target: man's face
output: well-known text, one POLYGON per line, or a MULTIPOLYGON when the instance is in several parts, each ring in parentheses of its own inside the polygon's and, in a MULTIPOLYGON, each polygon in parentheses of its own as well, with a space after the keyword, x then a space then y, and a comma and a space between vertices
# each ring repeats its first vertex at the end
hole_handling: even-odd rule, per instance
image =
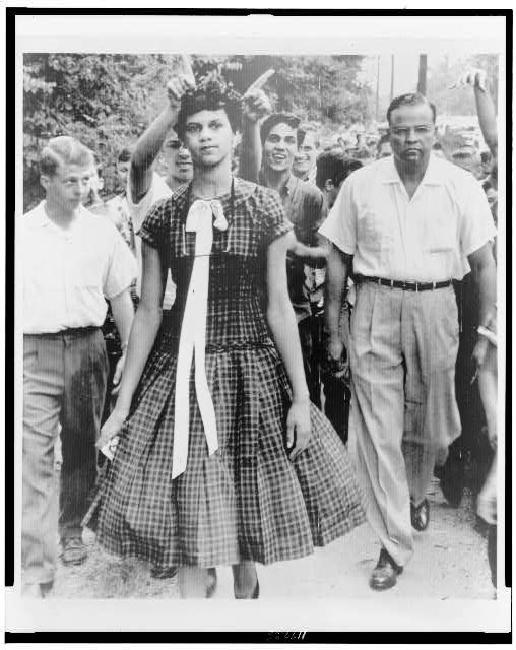
POLYGON ((124 189, 127 185, 127 180, 129 172, 130 166, 130 161, 117 161, 117 171, 120 183, 124 189))
POLYGON ((435 135, 435 128, 431 107, 426 104, 418 104, 414 105, 403 105, 393 111, 390 116, 390 140, 394 158, 404 167, 411 169, 425 168, 429 158, 435 135))
POLYGON ((312 131, 308 131, 294 159, 293 168, 294 173, 299 176, 303 176, 307 174, 315 164, 317 154, 317 150, 315 140, 315 135, 312 131))
POLYGON ((167 136, 163 145, 163 153, 169 176, 181 183, 185 183, 190 181, 193 175, 193 166, 190 152, 182 142, 173 130, 167 136))
POLYGON ((60 165, 56 171, 55 175, 50 177, 45 175, 41 175, 41 183, 46 191, 47 202, 48 201, 60 207, 65 211, 74 210, 85 200, 89 192, 91 185, 91 180, 95 173, 94 166, 60 165))
POLYGON ((206 168, 216 167, 224 160, 232 155, 233 132, 227 115, 223 108, 215 111, 203 110, 188 117, 185 126, 185 143, 191 155, 192 160, 195 167, 206 168))
POLYGON ((381 144, 381 145, 378 151, 377 157, 378 159, 392 155, 392 149, 390 141, 386 141, 381 144))
POLYGON ((293 164, 294 158, 297 152, 297 134, 296 130, 285 123, 278 123, 269 132, 265 140, 263 147, 263 161, 266 168, 276 172, 283 172, 291 169, 293 164))

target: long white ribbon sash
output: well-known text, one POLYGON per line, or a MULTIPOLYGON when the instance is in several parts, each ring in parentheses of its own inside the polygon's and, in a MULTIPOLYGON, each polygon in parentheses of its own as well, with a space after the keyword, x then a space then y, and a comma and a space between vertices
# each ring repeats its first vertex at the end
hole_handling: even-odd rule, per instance
POLYGON ((186 221, 185 232, 196 232, 195 255, 180 335, 176 380, 174 436, 172 478, 176 478, 186 469, 188 454, 190 411, 189 378, 193 357, 195 352, 195 390, 208 448, 209 455, 213 454, 218 448, 215 414, 206 376, 205 363, 205 344, 210 255, 213 239, 212 216, 216 217, 213 225, 219 230, 227 230, 228 224, 219 201, 207 201, 197 200, 191 205, 186 221))

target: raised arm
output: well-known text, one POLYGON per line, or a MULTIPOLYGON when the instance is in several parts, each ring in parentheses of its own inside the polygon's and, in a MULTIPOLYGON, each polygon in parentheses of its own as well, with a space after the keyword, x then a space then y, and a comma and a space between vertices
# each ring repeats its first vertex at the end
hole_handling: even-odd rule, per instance
POLYGON ((461 77, 457 85, 461 86, 466 85, 472 86, 474 92, 477 115, 481 132, 486 143, 495 157, 497 153, 498 140, 497 133, 497 120, 495 106, 489 90, 487 76, 485 71, 481 69, 474 69, 469 71, 461 77))
POLYGON ((261 88, 274 72, 271 68, 260 76, 249 88, 244 95, 243 100, 242 129, 242 141, 240 157, 240 166, 239 173, 240 177, 246 180, 257 183, 261 166, 262 149, 260 137, 260 124, 264 117, 272 111, 268 97, 261 88))
POLYGON ((182 96, 187 89, 195 86, 193 73, 189 72, 177 75, 170 80, 167 86, 168 92, 168 105, 154 120, 138 140, 131 159, 130 176, 130 182, 131 198, 134 203, 138 203, 148 191, 151 184, 154 161, 165 140, 167 133, 176 126, 182 96))
POLYGON ((269 247, 267 257, 267 321, 278 350, 286 370, 293 392, 293 401, 287 419, 287 448, 290 452, 290 458, 293 459, 307 447, 310 436, 310 399, 304 370, 301 347, 295 313, 288 296, 285 259, 288 242, 288 236, 284 235, 273 241, 269 247))

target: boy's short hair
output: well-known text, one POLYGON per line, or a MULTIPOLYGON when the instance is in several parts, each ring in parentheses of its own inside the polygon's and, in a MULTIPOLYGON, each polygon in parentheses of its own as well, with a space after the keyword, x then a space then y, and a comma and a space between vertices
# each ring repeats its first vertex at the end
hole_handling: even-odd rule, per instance
POLYGON ((119 153, 117 158, 117 162, 121 163, 130 161, 133 151, 133 149, 129 147, 123 147, 119 153))
POLYGON ((316 184, 320 189, 324 189, 325 182, 330 179, 333 183, 336 188, 354 171, 363 167, 363 164, 360 160, 347 158, 344 153, 329 151, 325 151, 319 155, 317 159, 316 180, 316 184))
POLYGON ((419 92, 411 92, 402 94, 394 98, 390 104, 387 111, 387 121, 390 126, 390 119, 392 112, 402 106, 426 105, 430 107, 432 111, 434 125, 436 121, 436 106, 428 100, 426 96, 419 92))
POLYGON ((188 117, 203 110, 216 111, 222 109, 227 115, 233 132, 237 131, 240 125, 242 112, 242 96, 228 83, 222 77, 215 75, 209 75, 193 89, 187 91, 182 97, 176 130, 180 139, 184 139, 186 123, 188 117))
POLYGON ((294 130, 297 132, 298 147, 301 141, 300 139, 300 132, 298 128, 300 124, 300 118, 293 114, 289 113, 273 113, 265 119, 260 128, 260 135, 262 147, 271 130, 278 124, 284 123, 294 130))
POLYGON ((56 174, 58 167, 64 165, 75 165, 83 167, 90 165, 94 165, 94 157, 92 151, 73 137, 69 136, 59 136, 51 139, 42 151, 39 162, 40 174, 52 177, 56 174))

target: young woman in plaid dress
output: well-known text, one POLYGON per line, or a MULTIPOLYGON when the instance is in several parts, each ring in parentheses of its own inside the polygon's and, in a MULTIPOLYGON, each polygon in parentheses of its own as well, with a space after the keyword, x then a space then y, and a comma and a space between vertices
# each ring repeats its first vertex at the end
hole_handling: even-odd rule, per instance
MULTIPOLYGON (((130 336, 127 360, 116 407, 103 429, 100 445, 119 435, 117 451, 103 491, 97 538, 107 549, 120 555, 142 557, 157 567, 191 567, 180 574, 198 577, 216 565, 233 565, 236 598, 255 598, 259 594, 255 562, 268 563, 303 557, 365 521, 360 496, 346 452, 329 422, 309 400, 295 316, 287 295, 285 257, 292 230, 275 192, 231 176, 232 140, 241 98, 215 79, 195 89, 186 77, 177 77, 172 85, 172 97, 177 98, 178 132, 190 150, 194 164, 194 181, 154 207, 145 220, 140 235, 143 241, 143 278, 141 299, 130 336), (162 326, 160 309, 166 272, 170 266, 177 288, 174 318, 162 326), (208 232, 192 231, 191 223, 197 211, 209 210, 208 232), (199 249, 201 238, 208 236, 208 252, 199 249), (186 391, 185 401, 177 398, 186 391)), ((183 596, 196 592, 185 578, 181 584, 183 596)))

